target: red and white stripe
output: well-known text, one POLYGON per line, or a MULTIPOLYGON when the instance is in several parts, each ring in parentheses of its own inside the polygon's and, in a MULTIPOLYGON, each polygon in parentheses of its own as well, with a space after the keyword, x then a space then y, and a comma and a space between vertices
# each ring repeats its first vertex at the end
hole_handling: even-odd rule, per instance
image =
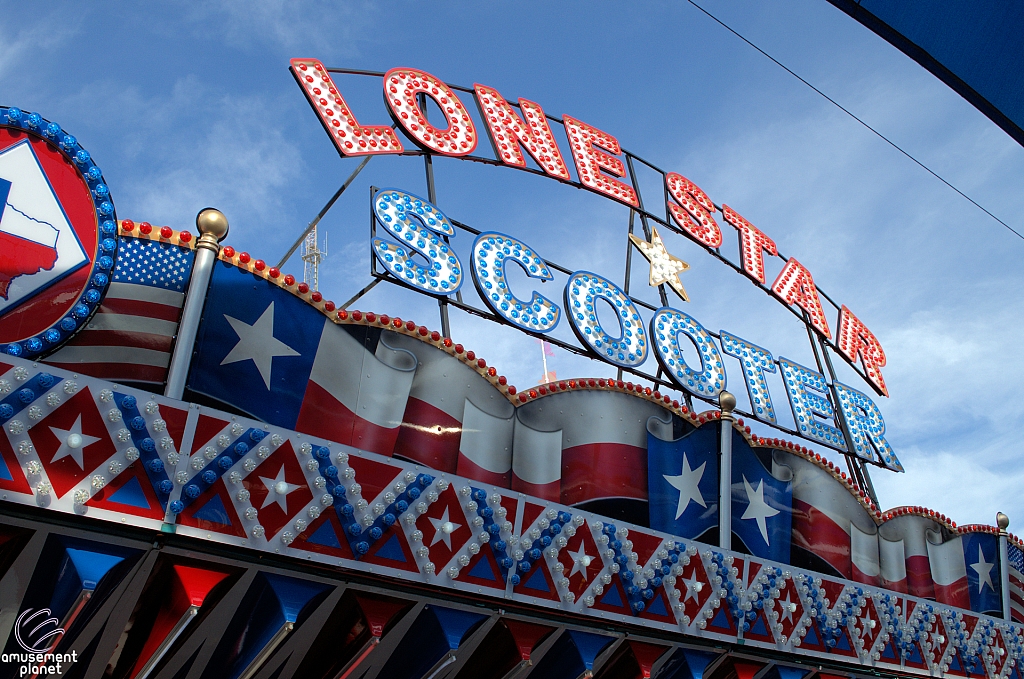
POLYGON ((957 537, 935 545, 930 538, 927 543, 932 580, 934 584, 935 598, 938 602, 965 609, 970 609, 971 605, 962 537, 957 537))
POLYGON ((792 455, 785 455, 780 461, 793 469, 793 508, 792 541, 794 545, 824 560, 843 578, 856 579, 854 574, 859 570, 865 582, 871 582, 873 551, 858 535, 857 555, 854 555, 853 530, 857 527, 863 535, 871 535, 875 525, 860 502, 842 487, 831 474, 812 462, 792 455), (855 569, 854 558, 860 563, 855 569))
MULTIPOLYGON (((624 498, 644 500, 648 499, 647 466, 647 422, 653 417, 664 419, 666 411, 657 404, 621 393, 597 391, 574 391, 557 393, 520 406, 517 412, 517 430, 522 424, 536 431, 549 432, 561 431, 561 479, 560 502, 570 505, 602 498, 624 498)), ((528 450, 515 446, 513 450, 513 468, 518 469, 526 466, 516 459, 520 454, 529 455, 528 450)))
POLYGON ((881 578, 880 586, 902 593, 908 593, 906 559, 903 540, 888 540, 879 532, 878 538, 881 578))
POLYGON ((880 527, 880 535, 890 540, 902 541, 905 561, 907 593, 913 596, 931 599, 935 599, 935 591, 929 559, 927 532, 939 533, 939 525, 934 521, 917 515, 905 515, 892 518, 880 527))
POLYGON ((407 351, 390 347, 386 342, 389 332, 382 335, 374 355, 345 330, 331 323, 325 323, 296 425, 298 431, 325 438, 372 452, 390 456, 395 446, 417 364, 416 357, 407 351))
POLYGON ((1024 622, 1024 574, 1020 571, 1024 564, 1024 555, 1018 547, 1011 542, 1008 546, 1009 564, 1008 570, 1009 580, 1011 619, 1017 622, 1024 622))
POLYGON ((561 429, 546 431, 535 429, 521 421, 517 412, 514 434, 512 466, 512 489, 541 499, 558 502, 561 496, 562 478, 562 445, 563 433, 561 429))
POLYGON ((507 420, 512 418, 515 409, 505 396, 476 371, 455 358, 414 338, 384 332, 390 345, 408 351, 416 356, 418 363, 405 409, 401 429, 395 444, 394 455, 416 462, 440 471, 454 473, 458 469, 466 402, 471 402, 479 410, 493 417, 507 420))
POLYGON ((855 525, 851 525, 851 579, 857 582, 876 586, 880 584, 881 574, 878 533, 865 533, 855 525))
POLYGON ((87 326, 63 347, 44 361, 49 365, 94 377, 122 382, 161 384, 165 382, 174 338, 176 334, 184 297, 183 293, 133 283, 113 282, 109 287, 102 304, 87 326))
POLYGON ((512 462, 514 417, 503 418, 494 416, 477 407, 468 398, 464 405, 464 410, 457 468, 457 473, 461 476, 488 484, 506 488, 510 487, 512 478, 512 462))

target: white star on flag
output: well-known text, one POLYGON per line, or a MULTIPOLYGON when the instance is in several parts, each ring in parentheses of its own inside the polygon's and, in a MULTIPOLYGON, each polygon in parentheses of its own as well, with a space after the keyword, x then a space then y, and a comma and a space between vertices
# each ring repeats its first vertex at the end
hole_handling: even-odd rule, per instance
POLYGON ((82 434, 82 417, 80 413, 70 430, 65 430, 50 426, 50 431, 62 443, 52 459, 52 463, 68 456, 72 457, 79 467, 84 470, 83 452, 86 447, 100 440, 100 438, 82 434))
POLYGON ((581 573, 584 581, 588 580, 588 574, 587 569, 591 563, 592 558, 585 553, 585 546, 582 541, 577 552, 568 551, 573 560, 573 567, 568 577, 571 578, 574 574, 581 573))
POLYGON ((266 488, 268 492, 260 508, 263 509, 273 502, 276 502, 283 511, 287 514, 287 495, 300 487, 300 485, 288 483, 285 478, 285 467, 283 463, 275 478, 259 477, 266 488))
POLYGON ((986 583, 994 592, 994 587, 991 578, 991 571, 995 564, 986 562, 981 546, 979 544, 978 551, 978 562, 969 566, 977 572, 979 581, 979 593, 981 593, 986 583))
POLYGON ((753 489, 744 475, 743 481, 748 501, 748 506, 741 517, 741 520, 748 520, 752 519, 756 521, 761 534, 766 544, 770 546, 766 522, 766 519, 774 516, 780 513, 779 510, 769 506, 765 501, 763 495, 763 488, 764 480, 760 479, 756 491, 753 489))
POLYGON ((687 508, 691 500, 702 506, 706 508, 706 504, 699 490, 698 485, 702 478, 707 463, 702 463, 697 469, 691 469, 684 452, 680 474, 676 476, 663 475, 664 479, 672 486, 679 491, 679 495, 675 519, 679 519, 687 508))
POLYGON ((252 359, 269 391, 270 386, 273 358, 280 356, 299 356, 299 353, 274 336, 274 305, 272 301, 257 321, 251 325, 225 314, 224 316, 238 337, 238 341, 220 364, 223 365, 252 359))
POLYGON ((449 520, 449 508, 445 507, 442 517, 438 519, 428 517, 435 530, 435 534, 432 539, 430 546, 432 546, 438 542, 443 540, 447 548, 451 551, 451 534, 460 528, 461 524, 454 523, 449 520))

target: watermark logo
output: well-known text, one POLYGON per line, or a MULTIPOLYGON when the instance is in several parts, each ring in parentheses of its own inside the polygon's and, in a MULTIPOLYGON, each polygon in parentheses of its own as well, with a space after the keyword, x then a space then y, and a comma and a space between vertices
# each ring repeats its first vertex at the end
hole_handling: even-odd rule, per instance
POLYGON ((30 608, 22 612, 17 619, 15 627, 15 637, 21 648, 30 653, 48 653, 59 641, 65 630, 59 626, 59 621, 54 617, 46 617, 51 615, 50 609, 46 608, 35 611, 30 608))
POLYGON ((4 664, 19 664, 19 677, 38 677, 46 675, 58 675, 66 671, 65 666, 77 662, 77 650, 59 654, 52 652, 63 636, 65 631, 48 608, 36 610, 30 608, 23 611, 17 618, 14 631, 16 641, 25 653, 3 653, 0 659, 4 664))

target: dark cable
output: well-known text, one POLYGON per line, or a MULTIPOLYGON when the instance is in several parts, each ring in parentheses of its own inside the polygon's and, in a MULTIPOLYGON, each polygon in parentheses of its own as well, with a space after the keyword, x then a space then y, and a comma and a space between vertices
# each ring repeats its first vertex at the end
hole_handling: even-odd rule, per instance
POLYGON ((1019 238, 1024 240, 1024 235, 1016 230, 973 199, 881 133, 863 120, 756 45, 693 0, 688 0, 688 2, 724 28, 780 67, 852 118, 909 159, 996 221, 1019 238))

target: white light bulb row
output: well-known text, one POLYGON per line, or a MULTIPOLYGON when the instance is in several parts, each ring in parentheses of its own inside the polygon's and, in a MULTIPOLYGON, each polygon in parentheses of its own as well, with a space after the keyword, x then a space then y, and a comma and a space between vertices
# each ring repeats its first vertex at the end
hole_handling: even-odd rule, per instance
MULTIPOLYGON (((415 526, 419 518, 427 512, 431 504, 437 501, 442 493, 449 488, 450 483, 446 478, 439 476, 429 485, 421 490, 419 498, 409 504, 409 508, 396 519, 402 524, 406 535, 413 549, 413 553, 421 572, 429 577, 437 574, 437 565, 430 559, 430 548, 423 540, 423 533, 415 526)), ((417 474, 410 470, 401 475, 394 483, 389 492, 396 498, 417 480, 417 474)), ((452 568, 448 569, 447 578, 458 577, 459 569, 453 566, 455 573, 452 577, 452 568)), ((455 559, 465 555, 465 549, 455 559)), ((466 564, 470 563, 467 556, 466 564)))
MULTIPOLYGON (((241 511, 247 535, 258 540, 265 538, 269 541, 272 536, 266 536, 266 530, 259 522, 259 510, 250 503, 250 491, 242 485, 242 481, 257 468, 259 464, 285 443, 285 438, 275 432, 263 439, 223 475, 230 484, 236 487, 232 494, 233 502, 241 511), (244 475, 238 468, 240 464, 244 475)), ((306 518, 312 520, 319 517, 322 507, 330 506, 333 502, 333 497, 328 494, 317 494, 314 483, 309 482, 309 474, 306 473, 307 483, 313 492, 313 501, 293 524, 295 531, 283 530, 280 534, 281 543, 286 546, 294 540, 296 534, 301 533, 307 525, 306 518), (298 528, 300 521, 303 528, 298 528)), ((227 433, 217 436, 216 447, 208 446, 202 451, 196 453, 191 459, 190 465, 198 471, 195 462, 196 458, 210 460, 215 459, 229 446, 249 428, 236 421, 227 429, 227 433)), ((176 480, 184 473, 187 477, 185 481, 193 477, 184 470, 176 475, 176 480)), ((310 446, 307 442, 302 446, 310 446)))

